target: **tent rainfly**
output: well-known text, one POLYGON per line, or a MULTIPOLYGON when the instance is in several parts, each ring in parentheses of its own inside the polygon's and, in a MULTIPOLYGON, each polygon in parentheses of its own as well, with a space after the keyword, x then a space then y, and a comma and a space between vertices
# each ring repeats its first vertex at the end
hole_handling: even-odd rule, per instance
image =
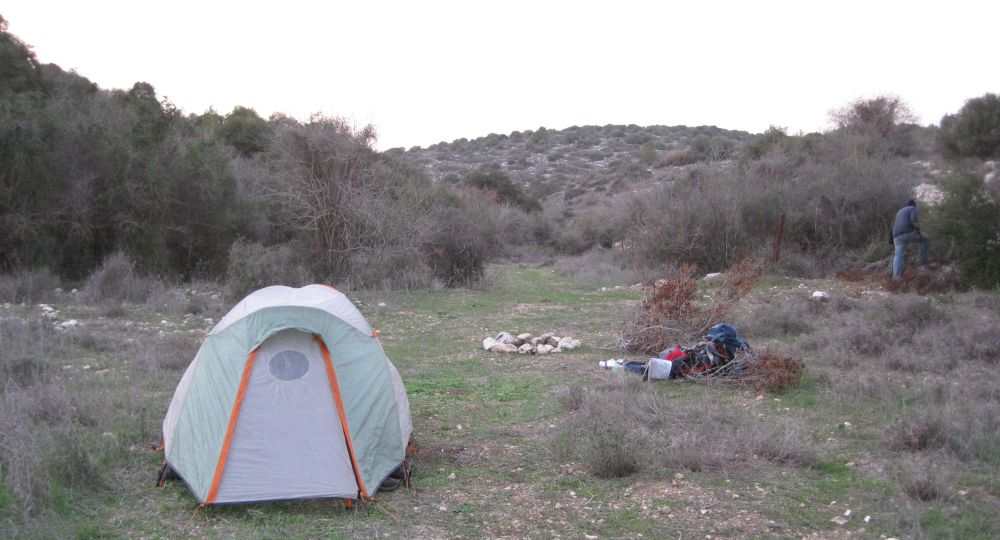
POLYGON ((344 294, 321 284, 297 288, 273 286, 251 293, 218 322, 181 378, 163 423, 163 442, 166 465, 183 479, 201 504, 218 504, 317 498, 362 498, 370 496, 404 462, 412 429, 408 401, 399 375, 367 321, 344 294))

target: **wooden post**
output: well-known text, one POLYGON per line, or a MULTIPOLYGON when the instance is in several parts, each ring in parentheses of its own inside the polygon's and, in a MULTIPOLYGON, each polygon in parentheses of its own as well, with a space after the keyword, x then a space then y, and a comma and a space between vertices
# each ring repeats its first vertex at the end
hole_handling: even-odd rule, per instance
POLYGON ((780 258, 780 249, 785 219, 785 215, 783 212, 780 216, 776 229, 775 236, 772 245, 772 254, 773 262, 777 263, 780 258))

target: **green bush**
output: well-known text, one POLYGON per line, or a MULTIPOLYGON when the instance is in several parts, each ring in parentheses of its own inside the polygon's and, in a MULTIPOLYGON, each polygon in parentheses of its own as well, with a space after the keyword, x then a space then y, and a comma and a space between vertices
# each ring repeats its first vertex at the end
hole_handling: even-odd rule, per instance
POLYGON ((940 141, 944 151, 952 157, 973 157, 985 159, 1000 156, 1000 95, 989 93, 981 97, 968 100, 956 115, 947 115, 941 120, 940 141))
POLYGON ((1000 285, 1000 194, 996 186, 987 184, 975 174, 964 174, 953 178, 945 184, 946 198, 928 213, 926 228, 933 243, 932 249, 941 251, 943 256, 955 261, 965 281, 972 286, 990 288, 1000 285))
POLYGON ((495 193, 501 203, 514 205, 528 212, 542 211, 542 205, 538 200, 526 194, 521 187, 514 183, 507 174, 498 167, 481 167, 467 176, 464 183, 468 186, 495 193))

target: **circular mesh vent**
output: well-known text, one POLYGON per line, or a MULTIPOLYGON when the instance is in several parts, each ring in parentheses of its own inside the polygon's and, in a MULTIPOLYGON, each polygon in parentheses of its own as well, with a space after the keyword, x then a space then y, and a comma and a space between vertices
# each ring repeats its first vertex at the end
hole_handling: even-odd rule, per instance
POLYGON ((302 353, 292 350, 285 350, 274 355, 269 362, 269 370, 272 375, 280 380, 289 381, 297 380, 305 375, 309 368, 309 360, 302 353))

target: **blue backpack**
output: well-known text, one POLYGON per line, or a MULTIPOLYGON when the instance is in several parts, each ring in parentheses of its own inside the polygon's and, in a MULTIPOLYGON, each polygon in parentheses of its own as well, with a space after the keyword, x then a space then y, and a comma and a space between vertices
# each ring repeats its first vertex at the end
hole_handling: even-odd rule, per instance
POLYGON ((738 333, 736 329, 726 324, 721 323, 712 327, 707 334, 706 338, 717 345, 717 348, 721 348, 720 353, 724 351, 728 358, 732 358, 738 350, 750 351, 750 346, 738 333))

